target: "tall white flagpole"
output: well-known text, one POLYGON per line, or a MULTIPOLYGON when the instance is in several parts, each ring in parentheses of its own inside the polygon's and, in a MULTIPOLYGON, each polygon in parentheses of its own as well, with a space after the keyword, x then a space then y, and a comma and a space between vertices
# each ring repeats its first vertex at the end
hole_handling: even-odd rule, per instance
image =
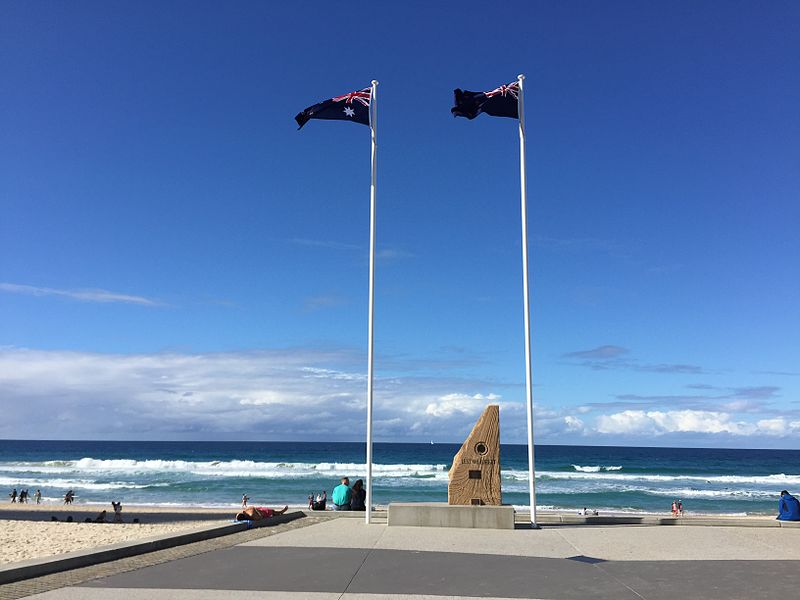
POLYGON ((535 478, 534 455, 533 410, 532 370, 531 336, 530 331, 530 309, 528 273, 527 211, 527 196, 525 142, 524 104, 523 87, 525 76, 521 73, 518 77, 519 90, 518 103, 520 152, 521 213, 522 231, 522 250, 524 313, 526 371, 527 415, 529 478, 530 520, 533 527, 538 528, 536 520, 535 478))
POLYGON ((372 80, 371 84, 370 107, 371 152, 370 220, 370 249, 369 272, 368 346, 367 409, 366 450, 366 509, 365 518, 366 524, 370 524, 371 520, 372 500, 372 443, 373 373, 374 301, 374 284, 376 201, 377 147, 377 98, 376 93, 378 81, 372 80))

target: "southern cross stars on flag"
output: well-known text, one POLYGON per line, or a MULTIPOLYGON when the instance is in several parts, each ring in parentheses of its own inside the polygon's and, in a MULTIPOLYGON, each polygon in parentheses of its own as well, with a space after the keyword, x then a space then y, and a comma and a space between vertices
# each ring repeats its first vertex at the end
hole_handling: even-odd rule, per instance
POLYGON ((515 82, 506 85, 502 85, 494 90, 486 92, 475 92, 458 89, 454 90, 455 104, 451 111, 454 116, 462 116, 472 120, 482 112, 492 116, 498 116, 514 118, 519 118, 518 105, 519 83, 515 82))
POLYGON ((351 121, 369 126, 370 122, 369 110, 371 95, 371 87, 329 99, 309 107, 296 115, 295 119, 300 129, 311 119, 342 120, 351 121))

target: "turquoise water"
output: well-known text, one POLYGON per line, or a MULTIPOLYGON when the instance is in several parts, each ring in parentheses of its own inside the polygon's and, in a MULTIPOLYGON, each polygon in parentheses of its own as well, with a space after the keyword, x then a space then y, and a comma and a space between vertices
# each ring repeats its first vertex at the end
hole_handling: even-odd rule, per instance
MULTIPOLYGON (((60 502, 67 489, 75 490, 78 503, 106 503, 117 499, 128 505, 236 506, 245 492, 254 502, 272 505, 304 505, 309 492, 331 491, 340 476, 364 478, 364 443, 236 442, 142 442, 0 441, 0 489, 40 489, 45 502, 60 502)), ((536 446, 537 505, 544 509, 577 510, 585 506, 603 511, 666 512, 674 498, 681 498, 688 513, 775 514, 779 491, 800 491, 800 451, 774 450, 550 446, 536 446)), ((391 501, 446 501, 447 473, 458 444, 385 444, 374 445, 374 503, 386 505, 391 501)), ((502 445, 501 452, 503 502, 518 505, 528 505, 527 448, 521 445, 502 445)))

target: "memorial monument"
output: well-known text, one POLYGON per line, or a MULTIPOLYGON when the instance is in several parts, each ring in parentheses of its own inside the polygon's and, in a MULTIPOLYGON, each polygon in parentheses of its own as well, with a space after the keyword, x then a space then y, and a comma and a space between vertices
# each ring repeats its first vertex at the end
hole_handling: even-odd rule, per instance
POLYGON ((500 439, 499 434, 499 405, 488 405, 454 458, 449 474, 448 497, 448 505, 496 505, 501 505, 500 439))
POLYGON ((454 459, 449 473, 448 502, 406 503, 389 503, 388 526, 454 527, 469 528, 514 529, 515 518, 513 505, 501 505, 501 484, 499 430, 499 405, 488 405, 454 459))

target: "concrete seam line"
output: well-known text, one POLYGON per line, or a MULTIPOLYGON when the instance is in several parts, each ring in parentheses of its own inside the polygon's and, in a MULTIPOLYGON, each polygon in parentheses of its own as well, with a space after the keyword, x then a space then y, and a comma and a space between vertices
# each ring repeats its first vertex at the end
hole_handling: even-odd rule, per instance
POLYGON ((367 550, 363 559, 361 563, 352 576, 345 587, 342 593, 339 597, 339 600, 343 600, 342 599, 346 593, 347 594, 350 586, 360 571, 363 567, 370 554, 374 551, 374 547, 367 550))
POLYGON ((648 600, 629 585, 614 575, 602 568, 600 564, 591 565, 596 568, 604 574, 624 587, 633 593, 634 595, 642 600, 648 600))

